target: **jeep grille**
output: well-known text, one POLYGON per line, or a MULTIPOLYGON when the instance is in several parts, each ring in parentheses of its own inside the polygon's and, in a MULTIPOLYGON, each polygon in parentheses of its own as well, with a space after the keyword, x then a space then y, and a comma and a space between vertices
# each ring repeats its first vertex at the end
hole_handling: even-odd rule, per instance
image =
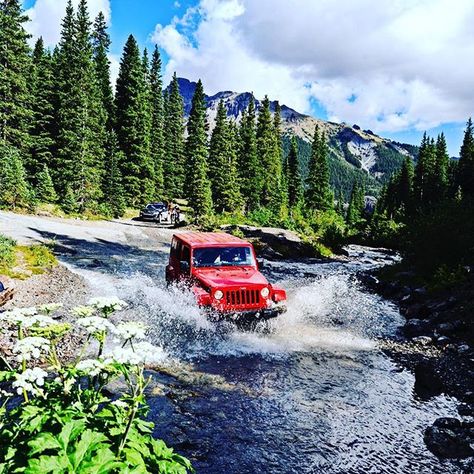
POLYGON ((243 289, 238 289, 236 290, 226 290, 224 293, 224 297, 225 307, 228 309, 242 309, 254 307, 259 308, 261 305, 261 298, 260 291, 256 289, 245 290, 243 289))

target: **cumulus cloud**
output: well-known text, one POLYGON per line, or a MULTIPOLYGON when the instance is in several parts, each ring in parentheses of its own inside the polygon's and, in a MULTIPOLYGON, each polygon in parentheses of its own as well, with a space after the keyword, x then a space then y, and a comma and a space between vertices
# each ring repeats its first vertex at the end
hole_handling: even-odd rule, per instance
POLYGON ((293 2, 281 0, 201 0, 197 7, 189 9, 183 17, 174 19, 169 25, 157 25, 152 37, 168 53, 167 78, 175 70, 181 75, 194 79, 202 78, 209 93, 224 89, 238 90, 253 90, 257 96, 268 95, 302 111, 309 111, 311 98, 317 99, 326 110, 330 119, 360 124, 379 132, 432 128, 442 123, 461 121, 474 112, 474 64, 471 60, 474 55, 474 2, 468 0, 429 0, 300 0, 293 2))
MULTIPOLYGON (((67 0, 36 0, 35 4, 29 9, 26 12, 31 21, 27 23, 26 28, 32 36, 32 41, 35 41, 38 37, 42 36, 46 46, 53 47, 60 41, 61 21, 65 14, 67 0)), ((109 22, 111 13, 110 4, 110 0, 88 0, 89 13, 92 19, 102 10, 107 22, 109 22)), ((73 4, 76 8, 80 0, 73 0, 73 4)))

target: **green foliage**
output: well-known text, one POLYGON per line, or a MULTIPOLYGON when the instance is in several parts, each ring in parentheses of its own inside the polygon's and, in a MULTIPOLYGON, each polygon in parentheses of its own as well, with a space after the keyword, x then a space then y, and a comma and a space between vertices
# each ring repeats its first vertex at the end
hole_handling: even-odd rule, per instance
POLYGON ((109 142, 107 156, 106 155, 107 162, 105 180, 103 185, 104 191, 104 199, 107 210, 106 214, 110 215, 115 218, 122 217, 125 211, 126 204, 122 182, 122 176, 120 172, 120 163, 125 160, 124 154, 119 150, 115 134, 112 131, 109 137, 109 142))
POLYGON ((154 167, 155 197, 162 197, 164 194, 164 116, 163 87, 161 73, 161 57, 157 46, 156 45, 153 53, 149 78, 149 88, 151 108, 150 139, 150 152, 154 167))
POLYGON ((306 204, 310 209, 319 210, 327 210, 333 207, 333 194, 330 189, 329 178, 328 150, 326 138, 324 133, 320 134, 318 126, 316 126, 313 139, 311 156, 308 175, 306 181, 306 204))
POLYGON ((237 159, 236 155, 237 147, 237 131, 232 124, 228 121, 225 107, 223 101, 220 101, 218 107, 215 127, 211 135, 209 155, 209 179, 210 179, 214 209, 218 212, 232 212, 237 210, 241 206, 242 200, 239 187, 237 171, 237 159))
POLYGON ((48 247, 44 245, 34 245, 30 246, 21 246, 17 249, 22 253, 22 257, 25 261, 28 270, 35 274, 40 274, 47 270, 52 268, 57 265, 57 259, 48 247))
POLYGON ((291 145, 290 152, 287 159, 287 167, 288 199, 290 207, 297 207, 302 204, 303 196, 303 188, 298 159, 297 139, 293 139, 291 145))
POLYGON ((37 174, 37 184, 35 189, 36 193, 35 194, 36 198, 42 202, 54 203, 58 200, 54 187, 49 170, 45 163, 42 170, 37 174))
POLYGON ((123 185, 127 205, 139 206, 152 197, 154 190, 154 167, 150 154, 149 130, 148 91, 144 72, 144 68, 137 42, 131 34, 126 43, 121 60, 119 75, 117 80, 115 100, 116 112, 116 129, 119 146, 124 155, 124 159, 120 162, 120 170, 123 177, 123 185))
POLYGON ((30 124, 31 114, 28 80, 31 63, 27 41, 29 37, 23 25, 29 19, 23 14, 21 3, 17 0, 0 0, 0 141, 10 145, 24 153, 28 149, 30 141, 28 130, 30 124))
POLYGON ((29 187, 26 180, 26 175, 20 155, 19 151, 9 145, 4 144, 0 140, 0 206, 5 207, 10 207, 14 209, 18 207, 26 207, 31 203, 32 197, 29 187))
MULTIPOLYGON (((7 474, 16 472, 64 474, 69 473, 166 473, 185 474, 193 471, 190 462, 166 446, 164 442, 151 437, 154 424, 145 420, 148 410, 144 393, 150 381, 144 374, 144 362, 156 348, 138 343, 127 333, 122 333, 122 351, 103 355, 103 349, 110 332, 120 333, 106 318, 127 304, 119 300, 98 298, 85 307, 76 308, 72 311, 78 318, 77 327, 90 327, 82 323, 85 316, 94 316, 101 324, 89 328, 89 336, 81 353, 85 352, 92 340, 98 345, 97 358, 66 363, 58 358, 57 346, 72 329, 71 325, 57 324, 50 316, 62 305, 45 305, 38 308, 40 315, 35 315, 34 309, 17 309, 10 319, 7 311, 4 326, 16 329, 18 336, 17 346, 23 344, 17 367, 3 360, 8 370, 0 373, 1 386, 16 391, 23 399, 21 403, 8 404, 12 394, 1 393, 7 397, 0 409, 0 472, 7 474), (127 388, 115 401, 104 395, 104 387, 120 378, 127 388), (38 367, 28 369, 25 361, 34 359, 44 367, 48 364, 49 373, 38 367), (32 355, 33 336, 43 338, 38 354, 32 355), (33 322, 32 316, 43 323, 33 322)), ((138 329, 143 328, 138 323, 130 323, 138 329)))
POLYGON ((383 145, 379 145, 375 148, 375 152, 378 158, 375 165, 371 169, 371 173, 382 173, 380 180, 383 184, 387 183, 391 176, 400 170, 401 167, 404 160, 403 155, 394 148, 383 145))
POLYGON ((469 118, 464 135, 463 141, 460 152, 459 169, 457 174, 458 178, 458 182, 464 195, 474 196, 474 128, 471 117, 469 118))
POLYGON ((353 186, 346 217, 346 221, 349 228, 356 229, 360 228, 364 221, 363 217, 365 205, 364 194, 365 196, 364 189, 358 182, 355 182, 353 186))
POLYGON ((262 101, 258 116, 256 138, 257 136, 257 153, 258 159, 261 165, 261 174, 262 184, 260 202, 263 206, 268 206, 274 209, 281 207, 282 195, 281 183, 282 167, 282 158, 280 148, 280 144, 281 138, 279 130, 275 130, 275 124, 272 118, 270 110, 270 101, 266 95, 263 101, 262 101))
POLYGON ((188 135, 186 143, 186 166, 188 173, 186 186, 189 204, 193 209, 195 218, 199 218, 211 214, 212 208, 212 201, 211 186, 208 177, 208 165, 207 160, 208 150, 206 128, 207 130, 205 96, 201 81, 199 80, 196 87, 192 102, 192 106, 187 126, 188 135))
POLYGON ((238 169, 240 175, 241 193, 245 200, 245 205, 246 209, 251 211, 259 207, 263 184, 262 164, 259 160, 257 152, 257 145, 255 103, 253 95, 247 109, 243 114, 241 119, 239 132, 240 136, 240 143, 238 169))
POLYGON ((15 265, 16 261, 15 251, 16 241, 10 238, 0 234, 0 272, 4 272, 6 270, 11 268, 15 265))
POLYGON ((164 97, 164 111, 165 115, 164 130, 164 141, 165 153, 163 166, 164 172, 164 185, 165 195, 171 197, 183 197, 185 176, 184 157, 184 124, 183 120, 184 110, 183 99, 180 93, 179 86, 176 73, 174 73, 169 90, 164 97))
POLYGON ((103 171, 104 141, 104 117, 98 84, 96 80, 91 39, 90 23, 86 0, 80 0, 76 16, 71 2, 67 4, 66 15, 62 24, 61 39, 58 52, 56 73, 58 102, 57 109, 58 124, 57 141, 57 151, 50 169, 55 171, 53 178, 60 196, 64 198, 70 187, 74 194, 78 210, 82 211, 95 206, 101 198, 101 185, 103 171))

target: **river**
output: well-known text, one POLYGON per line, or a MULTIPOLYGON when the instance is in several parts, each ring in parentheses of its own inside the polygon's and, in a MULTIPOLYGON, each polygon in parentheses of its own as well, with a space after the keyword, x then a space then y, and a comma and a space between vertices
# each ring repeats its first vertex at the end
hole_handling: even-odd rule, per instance
MULTIPOLYGON (((211 323, 200 313, 191 296, 175 288, 165 288, 164 269, 171 232, 162 231, 160 246, 136 229, 130 230, 122 242, 113 243, 111 234, 104 230, 99 237, 90 230, 77 237, 77 228, 54 228, 53 224, 27 221, 24 230, 48 239, 53 235, 63 252, 59 258, 70 268, 86 277, 97 295, 116 294, 132 303, 134 316, 147 322, 150 328, 150 340, 163 348, 162 362, 165 372, 149 371, 154 379, 149 391, 150 419, 156 423, 155 433, 178 451, 191 459, 198 473, 214 474, 295 473, 361 474, 376 473, 462 473, 456 462, 439 460, 426 449, 423 440, 423 430, 438 417, 456 414, 456 400, 441 396, 424 400, 414 392, 414 376, 390 358, 384 350, 385 342, 394 336, 403 320, 395 306, 364 289, 357 279, 357 272, 393 261, 393 257, 371 249, 350 247, 352 262, 267 262, 263 271, 272 282, 277 282, 288 291, 288 312, 253 332, 240 330, 232 325, 211 323)), ((9 226, 19 232, 16 220, 9 226)))
MULTIPOLYGON (((462 471, 454 463, 440 461, 426 449, 422 438, 424 429, 437 418, 456 414, 456 401, 440 396, 427 400, 419 398, 414 391, 414 377, 388 357, 383 350, 385 340, 395 335, 403 320, 395 306, 364 289, 355 277, 358 271, 389 262, 391 258, 368 249, 353 247, 350 252, 358 257, 353 263, 267 263, 264 272, 270 281, 277 282, 288 290, 288 312, 253 332, 240 330, 234 326, 209 322, 193 303, 192 297, 175 288, 167 289, 164 284, 163 255, 156 269, 144 268, 131 273, 115 268, 113 285, 123 297, 133 302, 135 309, 150 327, 150 339, 164 349, 164 364, 170 363, 172 375, 178 366, 177 377, 152 373, 165 396, 150 396, 151 418, 157 425, 156 434, 192 459, 198 473, 222 474, 239 473, 331 473, 335 474, 400 473, 456 473, 462 471)), ((100 275, 97 282, 103 290, 105 281, 100 275)))

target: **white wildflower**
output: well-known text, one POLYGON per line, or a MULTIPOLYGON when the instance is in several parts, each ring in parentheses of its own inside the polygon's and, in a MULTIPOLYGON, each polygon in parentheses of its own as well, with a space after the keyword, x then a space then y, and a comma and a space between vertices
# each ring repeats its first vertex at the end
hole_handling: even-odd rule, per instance
POLYGON ((143 362, 139 354, 135 352, 132 348, 120 348, 116 347, 111 353, 107 355, 107 358, 103 361, 106 363, 110 363, 114 362, 122 364, 138 365, 143 362))
POLYGON ((94 359, 87 359, 79 362, 76 367, 79 371, 83 372, 88 375, 96 376, 107 368, 107 364, 102 361, 94 359))
POLYGON ((48 352, 50 348, 50 342, 48 339, 41 337, 35 337, 31 336, 17 341, 13 348, 13 352, 17 355, 17 359, 19 362, 28 361, 32 359, 39 359, 43 353, 48 352))
POLYGON ((106 319, 102 317, 96 316, 92 316, 88 317, 85 317, 78 320, 77 324, 81 326, 85 329, 91 334, 94 334, 103 331, 108 331, 115 332, 116 329, 114 325, 106 319))
POLYGON ((88 317, 92 316, 95 312, 95 309, 89 306, 79 306, 72 309, 71 312, 74 316, 76 316, 80 318, 88 317))
POLYGON ((38 312, 42 314, 48 315, 56 311, 62 307, 63 307, 63 303, 52 303, 48 304, 45 304, 38 307, 38 312))
POLYGON ((1 397, 5 398, 12 397, 13 395, 13 394, 4 390, 0 389, 0 399, 1 397))
POLYGON ((36 315, 37 311, 35 307, 31 307, 27 308, 15 308, 11 310, 1 313, 1 319, 14 324, 23 326, 29 317, 36 315))
POLYGON ((40 368, 36 367, 32 369, 27 369, 23 372, 16 375, 16 379, 13 383, 12 386, 17 392, 20 396, 23 392, 23 390, 36 394, 42 393, 41 387, 43 387, 45 378, 48 376, 47 372, 40 368))
POLYGON ((112 402, 110 403, 118 407, 126 409, 130 406, 125 402, 119 399, 112 402))
POLYGON ((93 307, 99 310, 114 311, 122 310, 128 306, 126 302, 116 297, 97 297, 89 300, 88 304, 93 307))
POLYGON ((166 359, 166 355, 164 351, 160 346, 156 346, 148 342, 145 341, 134 344, 134 348, 135 352, 139 355, 141 359, 143 364, 152 363, 156 363, 161 362, 166 359))
POLYGON ((56 324, 55 320, 49 316, 38 314, 30 317, 24 318, 22 325, 22 326, 26 328, 35 327, 47 327, 56 324))
POLYGON ((116 334, 123 340, 127 341, 133 339, 145 339, 145 332, 147 328, 143 323, 139 322, 125 322, 119 324, 116 329, 116 334))

